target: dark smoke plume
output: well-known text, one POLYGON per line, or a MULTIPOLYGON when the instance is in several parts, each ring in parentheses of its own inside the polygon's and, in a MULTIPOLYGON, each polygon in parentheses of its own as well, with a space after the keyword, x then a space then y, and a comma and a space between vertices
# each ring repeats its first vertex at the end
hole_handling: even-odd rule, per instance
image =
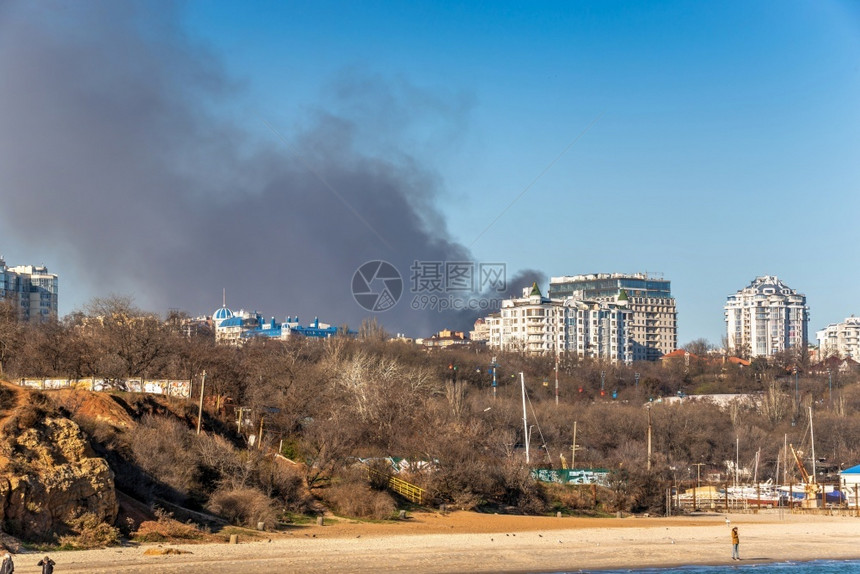
MULTIPOLYGON (((161 312, 172 306, 194 314, 211 313, 221 302, 221 288, 228 290, 228 306, 259 310, 263 315, 299 315, 304 324, 318 314, 321 320, 355 327, 369 314, 354 302, 350 288, 353 273, 364 261, 387 259, 403 274, 404 294, 397 307, 376 316, 387 329, 421 336, 443 327, 467 328, 479 313, 417 312, 410 308, 409 269, 413 261, 472 261, 469 250, 452 240, 434 203, 441 185, 436 174, 402 149, 398 124, 408 124, 411 114, 432 114, 443 132, 456 132, 468 108, 467 99, 417 96, 414 87, 349 73, 333 82, 327 94, 332 106, 310 112, 300 126, 277 126, 259 113, 254 126, 238 125, 230 106, 243 98, 240 82, 223 72, 216 55, 184 38, 174 3, 124 2, 50 3, 11 2, 0 5, 0 211, 4 234, 24 238, 46 251, 61 252, 67 268, 79 268, 92 295, 131 294, 141 307, 161 312)), ((515 292, 534 277, 512 278, 508 269, 508 284, 515 292)))

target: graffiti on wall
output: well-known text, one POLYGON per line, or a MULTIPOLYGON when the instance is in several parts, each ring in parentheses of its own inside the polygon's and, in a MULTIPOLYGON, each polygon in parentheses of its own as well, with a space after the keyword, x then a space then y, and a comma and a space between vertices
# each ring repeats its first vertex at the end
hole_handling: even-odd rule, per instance
POLYGON ((43 390, 71 388, 94 391, 110 391, 115 390, 129 392, 156 394, 181 398, 189 398, 191 394, 191 380, 169 380, 163 379, 155 380, 132 378, 134 379, 107 379, 95 377, 80 379, 32 378, 20 379, 19 384, 24 387, 43 390))

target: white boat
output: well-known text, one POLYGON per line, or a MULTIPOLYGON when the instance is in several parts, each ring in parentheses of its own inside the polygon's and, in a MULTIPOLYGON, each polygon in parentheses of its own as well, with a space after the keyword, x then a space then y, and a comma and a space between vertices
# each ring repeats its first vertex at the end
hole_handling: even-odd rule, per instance
POLYGON ((728 502, 729 506, 740 507, 750 507, 769 508, 787 504, 788 497, 783 495, 769 479, 767 482, 754 485, 735 486, 726 488, 728 502))

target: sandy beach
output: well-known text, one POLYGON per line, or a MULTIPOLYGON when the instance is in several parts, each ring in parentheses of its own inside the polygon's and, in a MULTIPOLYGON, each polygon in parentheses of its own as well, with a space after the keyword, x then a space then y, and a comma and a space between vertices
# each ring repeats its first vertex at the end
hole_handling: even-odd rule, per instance
MULTIPOLYGON (((729 528, 724 514, 671 518, 595 518, 503 516, 456 512, 447 514, 419 513, 410 515, 406 520, 387 523, 363 523, 347 520, 328 519, 325 525, 298 526, 286 533, 259 533, 260 537, 240 536, 238 544, 150 544, 93 550, 50 553, 61 573, 187 573, 242 572, 268 574, 288 572, 373 572, 392 570, 428 573, 481 572, 550 572, 567 570, 673 566, 687 564, 732 564, 729 528), (171 549, 182 554, 146 554, 171 549)), ((775 511, 756 515, 728 514, 732 526, 740 527, 740 553, 744 564, 789 560, 846 559, 860 558, 860 519, 854 517, 801 515, 775 511)), ((25 551, 14 556, 18 574, 39 572, 36 563, 43 553, 25 551)))

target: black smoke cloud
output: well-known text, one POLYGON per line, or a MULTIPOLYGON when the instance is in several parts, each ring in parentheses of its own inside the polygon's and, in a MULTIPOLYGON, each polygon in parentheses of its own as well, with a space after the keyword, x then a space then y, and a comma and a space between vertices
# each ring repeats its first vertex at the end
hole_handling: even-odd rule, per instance
MULTIPOLYGON (((404 149, 411 114, 430 114, 442 134, 457 132, 468 111, 468 99, 437 97, 401 83, 352 72, 334 80, 326 93, 332 105, 309 111, 299 126, 278 127, 260 114, 254 126, 241 125, 230 104, 243 98, 242 83, 224 73, 216 55, 183 36, 175 4, 145 2, 9 3, 0 8, 0 212, 4 232, 63 255, 66 268, 80 268, 92 295, 131 294, 140 305, 153 310, 184 309, 194 314, 210 312, 220 304, 222 287, 228 291, 228 306, 259 310, 263 315, 299 315, 304 323, 317 314, 324 321, 355 326, 369 314, 356 304, 350 291, 353 272, 366 260, 389 260, 404 276, 404 295, 396 307, 375 317, 390 330, 423 336, 441 327, 467 328, 481 313, 420 311, 410 309, 410 265, 415 261, 472 261, 470 250, 452 240, 434 203, 442 187, 437 175, 404 149)), ((514 278, 508 269, 509 291, 544 277, 532 271, 514 278)))

